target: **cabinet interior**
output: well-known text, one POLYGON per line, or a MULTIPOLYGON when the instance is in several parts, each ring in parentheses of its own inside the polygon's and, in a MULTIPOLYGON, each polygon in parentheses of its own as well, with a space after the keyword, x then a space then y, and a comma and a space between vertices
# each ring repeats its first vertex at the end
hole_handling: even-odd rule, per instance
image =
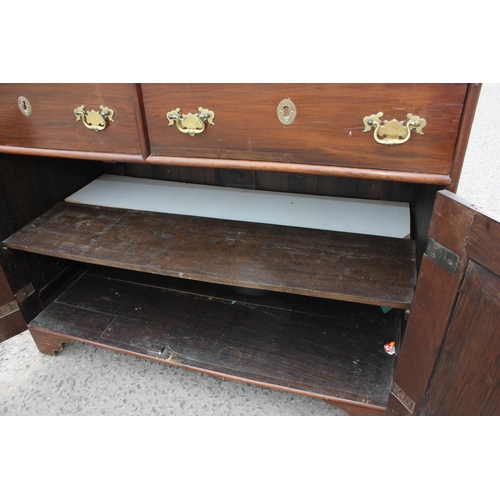
MULTIPOLYGON (((366 179, 344 178, 274 172, 93 162, 89 161, 3 155, 0 181, 4 194, 1 262, 14 291, 31 282, 36 292, 20 305, 32 331, 53 332, 66 342, 77 340, 221 376, 336 401, 350 401, 384 409, 390 390, 397 357, 386 354, 383 345, 394 340, 399 350, 404 332, 405 311, 410 308, 419 264, 423 251, 437 186, 366 179), (400 231, 400 237, 294 226, 293 217, 288 225, 248 220, 232 220, 189 214, 169 214, 130 207, 106 206, 68 198, 103 175, 223 187, 266 194, 283 192, 314 197, 340 197, 409 207, 409 237, 400 231)), ((381 225, 392 228, 396 224, 389 216, 381 225)))

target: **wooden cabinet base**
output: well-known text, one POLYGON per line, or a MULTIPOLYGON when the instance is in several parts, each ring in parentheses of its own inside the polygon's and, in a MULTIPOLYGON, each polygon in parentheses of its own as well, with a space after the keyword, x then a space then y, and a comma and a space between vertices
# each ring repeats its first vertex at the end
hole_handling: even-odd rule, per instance
POLYGON ((333 405, 354 404, 351 411, 379 413, 385 408, 391 386, 395 359, 384 352, 384 344, 400 335, 401 311, 393 310, 386 314, 378 307, 270 292, 263 295, 255 295, 229 287, 97 267, 92 267, 30 323, 30 329, 40 350, 52 355, 61 350, 63 343, 78 341, 209 374, 262 386, 335 401, 333 405))
POLYGON ((36 329, 30 329, 31 334, 39 351, 45 354, 49 355, 54 356, 63 350, 65 344, 71 343, 74 341, 69 338, 64 336, 58 335, 54 333, 36 329))
MULTIPOLYGON (((0 341, 29 328, 40 351, 55 356, 66 343, 80 342, 238 381, 319 398, 354 415, 462 415, 499 413, 498 335, 500 222, 445 191, 436 194, 442 185, 454 190, 458 182, 480 88, 476 84, 344 85, 136 85, 0 86, 0 154, 0 183, 0 264, 6 279, 0 281, 0 341), (103 174, 164 181, 238 189, 238 200, 245 190, 343 198, 407 204, 411 226, 402 235, 373 231, 373 225, 394 228, 395 218, 350 209, 347 205, 327 216, 343 227, 327 228, 298 224, 299 205, 294 205, 290 224, 258 219, 234 217, 235 203, 226 205, 234 218, 208 214, 215 203, 183 190, 184 203, 201 206, 201 213, 108 204, 109 189, 98 202, 63 202, 103 174), (188 115, 202 106, 215 113, 215 125, 194 137, 168 125, 166 113, 179 108, 188 115), (97 133, 75 120, 74 108, 98 111, 101 105, 115 110, 114 120, 97 133), (298 114, 292 125, 284 125, 276 116, 276 106, 285 97, 295 104, 298 114), (423 136, 402 123, 412 114, 426 121, 423 136), (19 96, 29 99, 33 112, 28 117, 16 103, 19 96), (350 217, 368 227, 368 232, 354 231, 350 217), (396 341, 396 356, 385 353, 384 345, 396 341), (374 122, 384 115, 384 122, 373 130, 374 122), (57 108, 50 97, 60 93, 57 108), (408 309, 408 324, 402 319, 408 309)), ((255 200, 249 205, 275 215, 274 204, 255 200)), ((126 197, 150 201, 147 193, 132 190, 126 197)))

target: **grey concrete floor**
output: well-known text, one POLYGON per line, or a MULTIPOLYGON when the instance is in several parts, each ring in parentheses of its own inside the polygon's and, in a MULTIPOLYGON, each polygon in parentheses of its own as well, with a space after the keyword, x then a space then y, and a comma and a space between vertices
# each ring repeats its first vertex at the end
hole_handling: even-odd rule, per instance
MULTIPOLYGON (((60 416, 65 415, 106 415, 121 416, 130 415, 223 416, 228 415, 251 416, 322 416, 345 415, 342 410, 329 406, 319 400, 231 381, 172 367, 82 344, 68 345, 56 358, 39 353, 27 331, 0 345, 0 415, 60 416)), ((483 208, 500 213, 500 127, 496 126, 500 116, 500 84, 484 84, 482 91, 466 157, 458 194, 483 208)))

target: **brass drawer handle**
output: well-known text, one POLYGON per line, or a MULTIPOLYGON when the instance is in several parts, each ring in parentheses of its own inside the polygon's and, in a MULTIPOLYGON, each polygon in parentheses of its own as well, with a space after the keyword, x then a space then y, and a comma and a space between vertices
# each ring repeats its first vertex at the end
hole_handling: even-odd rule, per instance
POLYGON ((364 132, 368 132, 374 127, 374 138, 377 143, 388 145, 397 145, 402 144, 408 141, 411 135, 411 131, 414 130, 419 134, 424 135, 422 130, 427 124, 426 120, 408 112, 406 122, 394 119, 390 121, 381 120, 383 113, 379 113, 368 116, 362 119, 365 126, 364 132))
POLYGON ((165 114, 168 120, 168 127, 176 124, 178 129, 183 133, 186 133, 192 136, 200 134, 205 130, 206 123, 214 125, 215 114, 213 111, 200 107, 198 109, 199 113, 194 114, 190 113, 186 114, 180 114, 180 107, 165 114))
POLYGON ((84 125, 89 129, 97 132, 101 131, 105 129, 107 125, 107 119, 113 122, 114 110, 111 109, 102 105, 100 107, 102 111, 95 111, 93 110, 89 112, 85 111, 85 106, 81 105, 74 110, 74 113, 76 117, 76 121, 82 120, 84 125))

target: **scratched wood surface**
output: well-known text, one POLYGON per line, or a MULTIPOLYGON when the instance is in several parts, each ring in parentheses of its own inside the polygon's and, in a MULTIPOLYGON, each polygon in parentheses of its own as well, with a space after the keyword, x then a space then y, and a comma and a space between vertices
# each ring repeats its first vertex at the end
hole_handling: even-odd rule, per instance
POLYGON ((394 358, 383 351, 383 344, 399 337, 401 312, 394 310, 385 315, 378 307, 293 296, 272 292, 265 296, 250 296, 228 287, 98 267, 94 266, 31 323, 30 327, 38 337, 53 334, 64 335, 63 341, 82 341, 204 372, 262 385, 329 399, 335 398, 384 408, 389 393, 394 365, 394 358))
POLYGON ((500 309, 500 277, 470 260, 465 278, 461 286, 461 291, 429 391, 429 395, 423 406, 422 415, 500 416, 500 364, 498 363, 500 350, 500 338, 498 324, 498 313, 500 309))
POLYGON ((135 101, 134 86, 130 84, 39 84, 26 83, 22 84, 0 84, 0 145, 24 148, 43 148, 47 149, 141 155, 142 117, 138 115, 135 101), (111 108, 115 113, 113 119, 103 131, 97 132, 87 129, 81 121, 77 122, 73 110, 84 104, 86 112, 93 111, 100 112, 101 105, 111 108), (24 116, 19 109, 18 96, 25 96, 31 104, 32 112, 30 116, 24 116))
MULTIPOLYGON (((102 165, 97 162, 81 162, 42 157, 0 154, 0 239, 3 240, 58 203, 102 174, 102 165)), ((37 254, 18 252, 14 255, 0 251, 0 264, 3 268, 12 291, 16 293, 30 283, 36 291, 20 304, 24 318, 29 321, 44 307, 38 298, 47 285, 53 284, 70 263, 66 261, 37 254)))
POLYGON ((499 347, 498 313, 500 306, 500 267, 499 263, 500 218, 483 212, 470 203, 445 190, 437 194, 434 213, 430 226, 429 236, 460 257, 454 273, 447 271, 426 254, 423 258, 412 308, 393 380, 406 395, 402 397, 391 394, 388 404, 388 413, 397 415, 414 414, 443 415, 496 415, 500 413, 499 371, 498 367, 499 347))
POLYGON ((456 141, 467 90, 467 84, 171 84, 141 84, 152 157, 162 156, 246 160, 325 165, 438 174, 450 174, 456 141), (404 122, 409 112, 428 121, 422 136, 412 132, 412 137, 405 144, 392 147, 379 144, 373 139, 373 131, 364 133, 363 117, 384 112, 383 119, 404 122), (181 113, 197 113, 200 106, 212 110, 215 114, 214 126, 208 124, 202 134, 193 137, 180 132, 175 125, 170 127, 165 114, 179 107, 181 113), (277 119, 277 107, 282 99, 291 99, 297 108, 296 119, 291 125, 284 125, 277 119))
POLYGON ((391 238, 205 218, 137 211, 64 203, 60 203, 4 241, 5 247, 83 262, 201 281, 277 291, 399 308, 408 308, 411 304, 416 278, 415 247, 413 240, 391 238))

